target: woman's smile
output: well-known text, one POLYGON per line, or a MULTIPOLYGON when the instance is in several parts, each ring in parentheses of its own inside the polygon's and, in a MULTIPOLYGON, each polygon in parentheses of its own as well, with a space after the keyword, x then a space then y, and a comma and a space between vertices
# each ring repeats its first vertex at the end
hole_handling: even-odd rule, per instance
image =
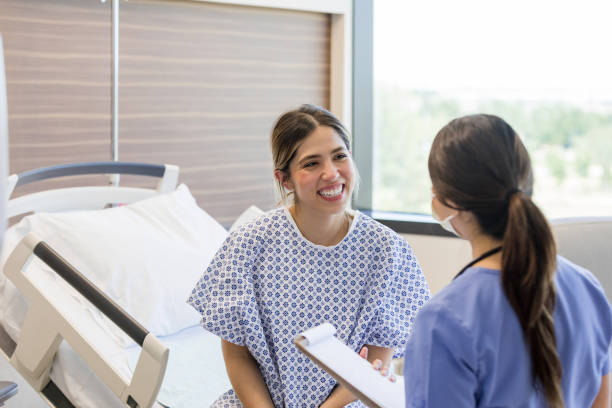
POLYGON ((345 184, 334 184, 336 185, 329 186, 319 190, 317 193, 324 199, 328 201, 336 201, 342 199, 344 194, 345 188, 345 184))

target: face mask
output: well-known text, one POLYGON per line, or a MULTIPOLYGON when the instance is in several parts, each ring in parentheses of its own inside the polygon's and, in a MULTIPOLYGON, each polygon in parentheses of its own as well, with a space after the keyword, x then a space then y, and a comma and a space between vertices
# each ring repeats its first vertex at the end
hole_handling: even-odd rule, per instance
POLYGON ((451 221, 457 214, 457 213, 453 214, 442 220, 441 221, 432 206, 432 215, 435 220, 447 231, 448 231, 457 236, 459 237, 461 236, 457 233, 452 224, 451 221))

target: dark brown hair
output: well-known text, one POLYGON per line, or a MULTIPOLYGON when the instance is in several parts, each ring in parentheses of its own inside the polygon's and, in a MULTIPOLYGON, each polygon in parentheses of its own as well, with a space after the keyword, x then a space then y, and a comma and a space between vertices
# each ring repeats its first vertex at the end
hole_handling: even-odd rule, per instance
MULTIPOLYGON (((297 151, 302 141, 312 133, 318 126, 327 126, 332 128, 340 137, 350 152, 350 146, 349 133, 337 117, 323 108, 315 105, 305 104, 298 108, 287 112, 281 115, 274 126, 271 137, 271 146, 274 166, 275 170, 279 170, 289 177, 289 166, 297 151)), ((287 194, 281 182, 276 180, 277 187, 283 200, 286 198, 287 194)))
POLYGON ((504 292, 518 318, 531 357, 534 386, 543 392, 551 407, 564 407, 561 386, 562 367, 556 349, 556 340, 553 316, 556 298, 554 275, 556 264, 556 249, 552 233, 545 217, 531 199, 533 180, 530 159, 525 147, 512 127, 499 117, 482 114, 458 118, 452 121, 439 131, 433 143, 428 162, 429 172, 437 198, 444 204, 453 208, 473 212, 483 232, 503 242, 501 277, 504 292))

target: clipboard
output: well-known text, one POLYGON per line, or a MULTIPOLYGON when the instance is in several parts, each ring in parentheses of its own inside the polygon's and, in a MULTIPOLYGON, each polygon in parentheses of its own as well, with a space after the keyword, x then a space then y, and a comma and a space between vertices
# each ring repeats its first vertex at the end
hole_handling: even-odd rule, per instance
POLYGON ((405 392, 402 378, 393 383, 372 368, 370 363, 361 357, 353 350, 340 341, 335 335, 336 330, 334 326, 329 323, 325 323, 319 326, 307 330, 296 337, 294 343, 299 350, 327 372, 350 391, 365 404, 372 408, 405 408, 405 392))

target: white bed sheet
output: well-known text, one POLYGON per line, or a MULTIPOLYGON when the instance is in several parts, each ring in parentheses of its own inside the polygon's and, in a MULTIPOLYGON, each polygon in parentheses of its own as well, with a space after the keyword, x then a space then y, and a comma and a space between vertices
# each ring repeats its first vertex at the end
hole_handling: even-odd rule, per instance
MULTIPOLYGON (((223 393, 232 387, 227 375, 221 349, 221 339, 205 330, 200 326, 194 326, 174 335, 160 338, 170 348, 170 354, 164 382, 157 399, 165 406, 172 407, 208 407, 223 393)), ((138 357, 136 353, 130 353, 127 358, 130 371, 134 370, 138 357)))
MULTIPOLYGON (((157 407, 208 407, 221 394, 232 387, 226 373, 221 350, 220 339, 198 326, 194 326, 176 334, 160 338, 170 349, 168 365, 162 386, 159 394, 157 407)), ((76 407, 122 407, 120 400, 105 386, 70 347, 63 343, 59 350, 50 376, 58 387, 71 401, 76 407)), ((117 348, 113 351, 109 349, 108 360, 122 374, 129 378, 136 364, 140 350, 137 346, 123 348, 117 344, 117 348)))

